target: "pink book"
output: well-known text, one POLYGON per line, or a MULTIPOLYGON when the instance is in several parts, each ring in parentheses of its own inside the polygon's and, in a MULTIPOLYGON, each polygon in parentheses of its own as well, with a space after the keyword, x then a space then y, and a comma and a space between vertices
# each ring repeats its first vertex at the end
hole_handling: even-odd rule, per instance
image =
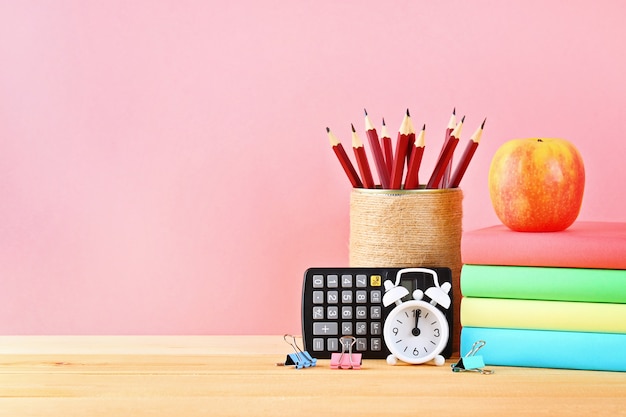
POLYGON ((626 223, 618 222, 592 222, 578 221, 564 231, 544 233, 515 232, 503 225, 499 225, 470 231, 463 234, 461 247, 462 263, 469 264, 519 266, 535 266, 581 268, 626 269, 626 223))

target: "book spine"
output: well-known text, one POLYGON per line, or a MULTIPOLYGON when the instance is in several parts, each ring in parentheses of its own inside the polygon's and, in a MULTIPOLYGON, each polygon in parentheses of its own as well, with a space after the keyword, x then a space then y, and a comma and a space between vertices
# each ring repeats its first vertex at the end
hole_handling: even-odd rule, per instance
POLYGON ((520 300, 505 299, 464 297, 461 301, 460 314, 462 326, 517 329, 548 330, 609 333, 626 333, 626 304, 594 303, 554 301, 520 300))
POLYGON ((482 356, 486 365, 590 370, 611 371, 626 371, 626 357, 623 353, 626 349, 626 334, 618 334, 532 330, 504 329, 464 327, 461 333, 461 355, 470 351, 473 344, 479 340, 486 341, 485 346, 477 353, 482 356))
POLYGON ((570 301, 614 303, 626 303, 626 270, 608 269, 563 268, 543 267, 480 265, 464 264, 460 276, 460 285, 463 296, 475 297, 570 301))

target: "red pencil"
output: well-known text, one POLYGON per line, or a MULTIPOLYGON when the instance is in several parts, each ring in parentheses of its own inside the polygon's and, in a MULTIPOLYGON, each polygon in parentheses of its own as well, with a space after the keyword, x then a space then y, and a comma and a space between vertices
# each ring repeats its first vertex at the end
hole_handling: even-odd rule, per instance
POLYGON ((366 133, 374 159, 380 183, 384 189, 389 188, 389 172, 386 166, 383 154, 376 130, 369 117, 365 109, 365 125, 366 133))
POLYGON ((411 117, 409 115, 408 122, 409 126, 408 127, 409 132, 408 137, 406 160, 407 168, 410 160, 411 154, 415 146, 416 137, 416 133, 413 125, 411 117))
POLYGON ((370 189, 375 187, 371 172, 364 147, 355 130, 354 125, 351 125, 352 131, 352 144, 355 156, 359 169, 364 187, 370 189))
POLYGON ((381 139, 383 151, 385 159, 386 165, 389 175, 391 175, 393 162, 393 155, 392 140, 388 132, 384 118, 383 118, 382 122, 381 135, 381 139))
POLYGON ((456 126, 445 143, 444 148, 436 164, 430 179, 427 184, 426 188, 432 189, 433 188, 438 188, 438 185, 442 179, 445 168, 449 162, 458 143, 460 134, 464 119, 464 117, 456 126))
POLYGON ((450 183, 450 188, 458 188, 458 187, 477 148, 479 144, 486 120, 486 118, 481 125, 474 133, 471 137, 457 166, 451 178, 450 183))
POLYGON ((327 126, 326 131, 327 131, 330 143, 341 165, 349 179, 351 183, 354 188, 362 188, 363 185, 349 158, 340 142, 330 130, 327 126))
MULTIPOLYGON (((444 141, 444 146, 450 136, 456 125, 456 110, 454 107, 453 111, 449 120, 449 122, 445 132, 444 141)), ((450 178, 452 165, 452 158, 451 158, 445 169, 442 179, 438 185, 439 188, 447 188, 450 178)), ((443 146, 442 149, 443 152, 443 146)))
POLYGON ((424 151, 425 145, 425 124, 414 142, 413 150, 412 150, 407 172, 404 189, 414 189, 419 187, 419 169, 424 151))
POLYGON ((393 161, 390 188, 393 189, 401 189, 402 181, 408 145, 410 130, 410 115, 408 109, 407 110, 398 133, 395 156, 393 161))

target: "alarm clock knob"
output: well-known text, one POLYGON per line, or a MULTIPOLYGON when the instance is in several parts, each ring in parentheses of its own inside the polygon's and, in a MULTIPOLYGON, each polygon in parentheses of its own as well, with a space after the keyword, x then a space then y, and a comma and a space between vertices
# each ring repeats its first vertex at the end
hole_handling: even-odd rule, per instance
POLYGON ((426 290, 425 295, 431 299, 431 304, 435 305, 438 304, 447 309, 450 307, 451 301, 450 297, 448 294, 451 288, 451 283, 445 282, 439 287, 431 287, 426 290))
POLYGON ((389 280, 385 280, 384 284, 386 292, 383 296, 383 306, 387 307, 394 303, 399 304, 402 298, 409 294, 409 290, 404 287, 400 286, 396 286, 389 280))

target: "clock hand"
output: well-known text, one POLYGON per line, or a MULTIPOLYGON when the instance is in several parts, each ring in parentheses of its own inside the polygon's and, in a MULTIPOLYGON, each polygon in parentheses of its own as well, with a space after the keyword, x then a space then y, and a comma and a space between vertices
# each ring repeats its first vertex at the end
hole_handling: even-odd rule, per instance
POLYGON ((420 313, 421 315, 421 310, 419 309, 415 310, 414 309, 415 317, 415 325, 413 329, 412 330, 412 335, 415 336, 419 336, 420 334, 420 329, 418 328, 418 324, 420 313))

